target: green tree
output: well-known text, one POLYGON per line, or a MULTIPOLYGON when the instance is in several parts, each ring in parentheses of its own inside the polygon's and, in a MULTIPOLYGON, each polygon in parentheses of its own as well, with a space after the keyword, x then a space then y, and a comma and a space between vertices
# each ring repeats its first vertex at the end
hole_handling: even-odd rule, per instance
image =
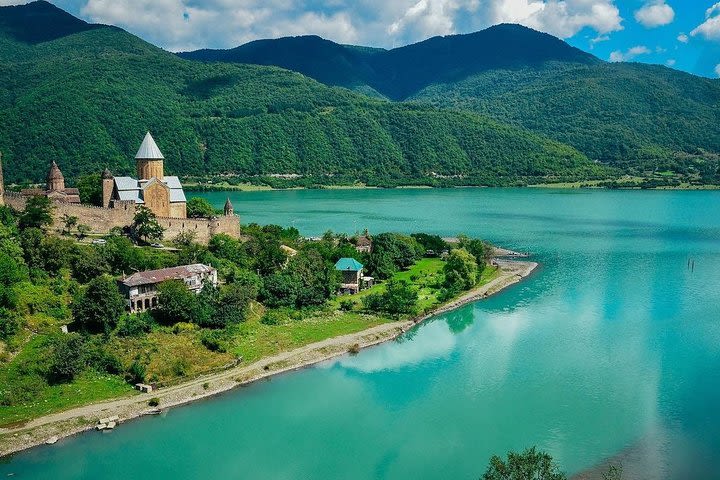
POLYGON ((251 301, 254 297, 252 288, 240 283, 233 283, 222 287, 218 304, 215 314, 217 318, 216 322, 219 326, 223 326, 235 324, 243 322, 246 318, 249 305, 251 301))
POLYGON ((476 285, 477 280, 478 268, 476 259, 473 255, 463 248, 453 249, 450 254, 444 267, 445 281, 445 287, 455 293, 469 289, 476 285))
POLYGON ((66 213, 61 217, 61 221, 64 227, 63 234, 68 235, 71 233, 72 229, 77 226, 79 220, 77 216, 69 215, 66 213))
POLYGON ((394 316, 399 316, 403 314, 413 314, 417 312, 418 292, 407 281, 391 279, 387 282, 385 292, 378 294, 371 294, 363 298, 364 307, 369 310, 383 312, 387 313, 394 316))
POLYGON ((70 382, 86 368, 86 360, 84 352, 85 342, 82 336, 77 333, 55 335, 49 338, 51 351, 50 360, 50 366, 48 374, 48 381, 51 383, 66 383, 70 382))
POLYGON ((27 198, 25 209, 21 215, 19 221, 19 226, 21 229, 34 228, 43 229, 52 224, 53 220, 52 214, 53 206, 49 198, 42 195, 27 198))
POLYGON ((109 334, 116 326, 119 319, 125 311, 125 301, 118 290, 115 280, 107 275, 92 279, 79 298, 73 305, 73 317, 82 331, 93 333, 102 333, 109 334))
POLYGON ((295 305, 300 308, 313 305, 320 305, 336 292, 339 286, 338 274, 333 265, 324 259, 316 250, 303 250, 290 260, 286 269, 296 285, 296 294, 295 305))
POLYGON ((157 220, 156 215, 151 210, 143 206, 137 208, 131 228, 134 237, 148 241, 152 241, 161 240, 163 236, 164 230, 157 220))
POLYGON ((193 197, 188 200, 186 207, 187 209, 187 216, 190 218, 210 218, 216 216, 217 212, 212 205, 207 199, 198 197, 193 197))
POLYGON ((100 174, 87 174, 79 177, 77 181, 77 187, 79 191, 80 199, 82 203, 97 206, 102 206, 103 196, 103 192, 102 179, 100 174))
POLYGON ((83 239, 91 232, 91 227, 87 225, 83 224, 80 224, 77 226, 78 238, 82 240, 83 239))
POLYGON ((196 320, 196 305, 197 299, 195 294, 189 291, 185 283, 179 280, 170 280, 161 283, 158 287, 158 307, 155 311, 156 316, 160 322, 169 325, 171 325, 179 322, 192 323, 196 320))
POLYGON ((492 457, 486 471, 481 478, 481 480, 566 480, 567 477, 560 471, 550 455, 539 451, 533 447, 521 453, 509 452, 506 461, 496 455, 492 457))

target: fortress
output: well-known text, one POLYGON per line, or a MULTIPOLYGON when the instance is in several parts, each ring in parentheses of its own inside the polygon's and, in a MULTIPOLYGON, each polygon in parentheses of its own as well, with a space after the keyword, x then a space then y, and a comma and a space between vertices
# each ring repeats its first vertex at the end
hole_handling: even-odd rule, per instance
POLYGON ((81 204, 78 189, 65 187, 64 177, 55 161, 51 164, 45 189, 28 189, 18 193, 4 191, 1 155, 0 160, 0 205, 6 204, 19 211, 24 210, 28 197, 44 195, 53 201, 53 228, 62 228, 64 215, 78 217, 78 224, 88 225, 94 234, 106 234, 116 227, 123 228, 132 225, 136 209, 140 206, 148 208, 155 214, 160 225, 165 229, 164 238, 171 239, 182 233, 192 233, 198 242, 207 244, 212 236, 221 233, 236 237, 240 237, 240 219, 235 214, 229 198, 225 205, 224 215, 211 218, 187 218, 186 199, 182 185, 177 176, 164 176, 164 158, 151 135, 147 133, 136 155, 137 179, 130 177, 114 177, 107 168, 102 174, 102 207, 81 204))

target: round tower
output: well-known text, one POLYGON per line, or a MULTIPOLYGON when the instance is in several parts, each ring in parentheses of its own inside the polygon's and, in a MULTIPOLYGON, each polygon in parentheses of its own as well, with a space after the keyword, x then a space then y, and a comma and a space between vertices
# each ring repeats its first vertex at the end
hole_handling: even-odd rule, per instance
POLYGON ((47 180, 47 190, 51 192, 65 192, 65 186, 64 177, 62 173, 54 160, 53 160, 48 173, 47 180))
POLYGON ((114 187, 114 180, 113 176, 107 167, 102 173, 101 177, 102 179, 102 206, 105 208, 109 208, 114 187))
POLYGON ((137 166, 137 172, 138 180, 148 180, 154 178, 164 180, 164 157, 159 149, 150 133, 148 131, 135 157, 137 166))

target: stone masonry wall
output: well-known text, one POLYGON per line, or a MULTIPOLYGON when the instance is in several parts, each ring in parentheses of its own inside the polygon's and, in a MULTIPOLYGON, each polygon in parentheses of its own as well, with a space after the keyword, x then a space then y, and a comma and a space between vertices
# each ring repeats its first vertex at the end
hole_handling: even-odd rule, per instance
MULTIPOLYGON (((134 206, 127 203, 118 205, 114 208, 106 208, 83 205, 62 203, 56 202, 53 214, 55 228, 62 228, 62 217, 65 215, 78 217, 78 224, 88 225, 94 234, 105 234, 115 227, 124 227, 132 224, 135 212, 134 206)), ((240 219, 237 215, 219 217, 211 219, 197 219, 157 217, 159 224, 165 229, 164 238, 169 240, 184 232, 194 232, 196 242, 207 244, 213 235, 223 233, 238 239, 240 235, 240 219)), ((16 193, 5 192, 5 203, 18 211, 24 210, 26 202, 24 197, 16 193)))

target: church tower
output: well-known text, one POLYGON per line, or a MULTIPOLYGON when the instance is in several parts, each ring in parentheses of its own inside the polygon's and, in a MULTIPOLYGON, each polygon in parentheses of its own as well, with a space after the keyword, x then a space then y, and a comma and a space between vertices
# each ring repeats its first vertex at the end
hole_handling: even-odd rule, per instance
POLYGON ((0 152, 0 206, 4 205, 5 204, 4 199, 4 181, 2 165, 2 152, 0 152))
POLYGON ((47 178, 47 184, 46 189, 50 192, 65 192, 65 184, 64 177, 62 173, 54 160, 53 159, 47 178))
POLYGON ((227 197, 226 202, 224 208, 224 215, 226 216, 230 216, 234 215, 234 209, 232 204, 230 201, 229 197, 227 197))
POLYGON ((150 133, 148 131, 135 157, 137 165, 137 172, 138 180, 148 180, 154 178, 160 180, 164 180, 164 157, 159 149, 150 133))

